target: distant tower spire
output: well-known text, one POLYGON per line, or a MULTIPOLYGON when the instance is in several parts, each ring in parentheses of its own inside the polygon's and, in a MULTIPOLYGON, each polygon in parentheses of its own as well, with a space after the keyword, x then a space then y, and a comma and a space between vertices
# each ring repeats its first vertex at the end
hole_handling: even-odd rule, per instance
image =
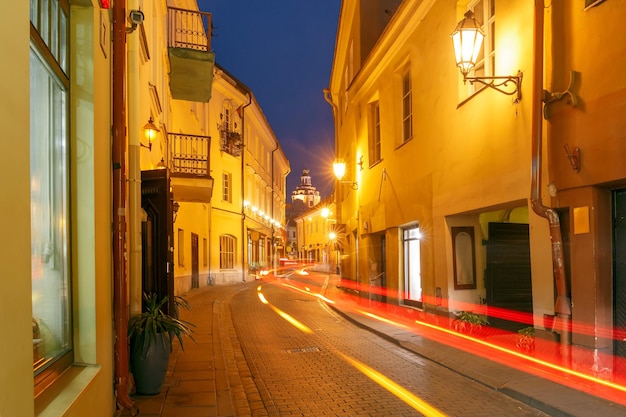
POLYGON ((308 207, 313 207, 319 203, 321 199, 320 195, 315 186, 313 187, 309 169, 304 169, 302 172, 301 181, 300 185, 292 193, 292 203, 296 200, 301 200, 308 207))

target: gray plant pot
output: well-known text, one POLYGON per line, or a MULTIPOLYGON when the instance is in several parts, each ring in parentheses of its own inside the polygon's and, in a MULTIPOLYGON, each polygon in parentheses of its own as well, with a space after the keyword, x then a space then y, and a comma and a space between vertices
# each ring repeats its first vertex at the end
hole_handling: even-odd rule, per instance
POLYGON ((135 341, 131 339, 131 370, 133 374, 137 393, 145 395, 154 395, 159 393, 164 382, 167 371, 170 352, 170 348, 169 341, 160 334, 157 334, 156 343, 151 342, 147 349, 143 350, 135 345, 135 341))

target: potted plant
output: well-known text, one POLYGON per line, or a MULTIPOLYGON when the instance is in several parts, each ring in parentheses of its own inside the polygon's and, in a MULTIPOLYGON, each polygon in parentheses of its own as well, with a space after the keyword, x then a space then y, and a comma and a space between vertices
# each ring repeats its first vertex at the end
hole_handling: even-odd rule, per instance
POLYGON ((474 334, 481 330, 483 325, 490 325, 486 317, 482 315, 476 313, 465 311, 460 311, 462 312, 455 313, 456 317, 452 323, 454 330, 460 333, 470 334, 474 334))
MULTIPOLYGON (((168 302, 168 296, 159 300, 156 294, 148 295, 144 293, 143 297, 145 302, 144 312, 133 317, 129 320, 128 333, 131 347, 130 364, 133 374, 137 393, 151 395, 159 393, 166 374, 174 335, 178 340, 183 348, 183 336, 187 336, 194 340, 191 333, 193 324, 164 313, 161 308, 168 302)), ((186 300, 176 296, 176 306, 189 309, 189 305, 186 300)))
POLYGON ((533 352, 535 348, 535 329, 532 325, 521 329, 517 331, 518 335, 516 346, 524 353, 528 354, 533 352))

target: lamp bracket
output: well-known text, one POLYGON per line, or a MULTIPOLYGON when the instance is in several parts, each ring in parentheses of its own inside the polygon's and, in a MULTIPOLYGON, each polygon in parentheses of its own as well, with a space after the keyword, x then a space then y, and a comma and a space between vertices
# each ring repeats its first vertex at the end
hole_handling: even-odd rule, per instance
POLYGON ((544 104, 543 113, 544 119, 548 120, 549 116, 548 110, 548 106, 555 101, 559 101, 567 97, 567 104, 571 104, 573 107, 577 107, 578 99, 576 95, 571 91, 573 87, 576 80, 576 71, 570 71, 570 81, 568 86, 566 90, 561 92, 554 93, 544 90, 544 94, 543 99, 544 104))
POLYGON ((140 140, 139 142, 141 147, 144 147, 150 150, 151 151, 152 144, 153 143, 149 142, 149 145, 144 145, 140 140))
POLYGON ((468 81, 472 84, 476 82, 496 90, 506 95, 515 95, 514 103, 518 103, 522 99, 521 86, 523 75, 521 71, 518 71, 517 75, 501 76, 465 76, 463 81, 468 81), (510 84, 514 84, 514 89, 510 91, 510 84))

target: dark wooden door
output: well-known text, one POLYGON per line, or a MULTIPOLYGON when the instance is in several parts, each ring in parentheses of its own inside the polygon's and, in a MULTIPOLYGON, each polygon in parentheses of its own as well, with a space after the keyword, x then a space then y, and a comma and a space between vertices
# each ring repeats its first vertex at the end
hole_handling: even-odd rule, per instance
MULTIPOLYGON (((614 275, 613 308, 615 334, 614 345, 614 352, 618 357, 626 358, 626 249, 626 189, 622 189, 614 192, 613 199, 613 215, 614 253, 613 257, 614 261, 614 275)), ((623 361, 616 361, 616 372, 622 374, 626 374, 626 365, 624 365, 623 361)))
POLYGON ((142 283, 144 292, 156 293, 159 298, 168 297, 168 303, 165 309, 167 314, 173 314, 175 307, 173 272, 173 254, 170 248, 173 232, 173 217, 169 175, 167 169, 160 169, 141 172, 141 205, 147 215, 147 220, 142 226, 142 254, 143 264, 142 283))
POLYGON ((515 312, 533 313, 529 234, 529 228, 527 224, 508 223, 489 223, 489 239, 487 245, 486 294, 489 308, 494 307, 493 312, 499 317, 489 317, 490 325, 497 327, 514 331, 528 326, 530 324, 517 322, 515 318, 515 312), (502 319, 499 312, 506 311, 510 314, 511 320, 502 319))

